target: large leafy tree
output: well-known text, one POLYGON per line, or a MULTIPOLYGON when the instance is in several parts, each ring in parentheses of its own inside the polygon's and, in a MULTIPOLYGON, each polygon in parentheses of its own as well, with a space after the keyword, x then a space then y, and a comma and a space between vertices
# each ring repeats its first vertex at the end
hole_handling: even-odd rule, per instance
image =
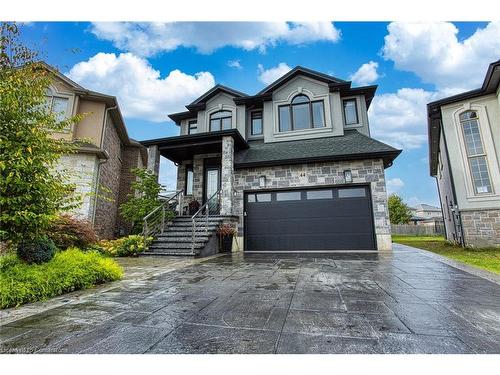
POLYGON ((69 143, 52 137, 53 132, 57 132, 79 120, 77 116, 59 122, 55 113, 50 113, 47 108, 45 96, 53 74, 36 61, 37 54, 21 43, 18 26, 14 23, 0 23, 0 30, 0 241, 15 241, 34 239, 42 235, 59 212, 75 207, 77 203, 73 185, 68 182, 64 171, 55 169, 61 156, 73 150, 73 146, 69 143))
POLYGON ((399 196, 395 194, 391 194, 388 198, 388 204, 390 220, 392 224, 407 224, 411 218, 412 214, 410 209, 408 205, 407 206, 399 196))

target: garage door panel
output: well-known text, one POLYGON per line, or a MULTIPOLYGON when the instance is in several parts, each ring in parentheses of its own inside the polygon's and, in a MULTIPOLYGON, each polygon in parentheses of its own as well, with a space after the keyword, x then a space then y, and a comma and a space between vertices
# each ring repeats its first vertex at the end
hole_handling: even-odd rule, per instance
POLYGON ((319 195, 312 189, 292 192, 284 191, 267 193, 270 198, 269 202, 258 202, 254 199, 247 199, 246 210, 247 215, 245 225, 246 251, 309 251, 352 250, 374 250, 375 246, 369 189, 364 187, 357 187, 356 197, 350 197, 353 192, 347 192, 338 193, 338 189, 332 188, 331 199, 306 199, 319 195), (287 197, 301 198, 299 200, 278 201, 276 197, 280 198, 287 197), (340 194, 347 198, 339 198, 340 194))

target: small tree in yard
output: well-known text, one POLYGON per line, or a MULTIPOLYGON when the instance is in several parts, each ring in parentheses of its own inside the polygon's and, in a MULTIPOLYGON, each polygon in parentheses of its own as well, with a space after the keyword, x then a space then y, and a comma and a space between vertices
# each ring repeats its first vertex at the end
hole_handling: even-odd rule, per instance
POLYGON ((139 233, 141 229, 142 221, 145 216, 160 205, 159 194, 162 189, 162 185, 158 184, 157 177, 153 172, 141 168, 137 168, 130 171, 137 177, 131 185, 131 191, 133 192, 128 195, 128 201, 124 203, 120 206, 120 212, 122 217, 133 224, 133 233, 139 233))
POLYGON ((46 92, 51 82, 51 72, 35 61, 36 53, 23 46, 19 41, 19 31, 16 23, 0 23, 0 208, 0 241, 11 241, 16 242, 33 240, 42 236, 59 212, 75 207, 77 201, 74 193, 74 186, 68 183, 62 171, 57 171, 55 167, 60 157, 64 154, 72 151, 73 146, 67 142, 51 138, 51 133, 61 130, 79 120, 78 116, 58 122, 56 114, 49 111, 46 106, 46 92))
POLYGON ((407 224, 412 216, 409 206, 405 204, 399 196, 395 194, 391 194, 388 199, 388 204, 390 220, 391 224, 407 224))

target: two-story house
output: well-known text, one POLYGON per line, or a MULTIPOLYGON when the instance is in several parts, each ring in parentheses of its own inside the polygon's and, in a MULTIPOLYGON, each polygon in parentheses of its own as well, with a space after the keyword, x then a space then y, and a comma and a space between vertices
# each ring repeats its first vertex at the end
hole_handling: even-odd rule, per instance
POLYGON ((500 169, 499 165, 500 155, 500 60, 490 64, 481 88, 432 102, 427 105, 430 161, 430 175, 436 177, 444 219, 447 239, 465 245, 479 246, 490 245, 500 245, 500 169))
MULTIPOLYGON (((181 128, 178 136, 140 142, 149 148, 150 156, 156 159, 161 155, 177 164, 177 189, 184 194, 184 202, 194 200, 202 205, 214 197, 219 197, 220 209, 217 213, 224 217, 234 217, 238 224, 238 247, 246 252, 285 251, 307 252, 353 250, 391 250, 391 240, 384 169, 390 166, 401 151, 371 138, 367 112, 376 90, 376 86, 351 87, 351 83, 322 73, 301 67, 297 67, 254 95, 248 95, 219 84, 188 105, 186 111, 168 116, 181 128)), ((196 251, 198 245, 182 244, 181 234, 186 236, 186 241, 191 240, 190 223, 180 232, 175 224, 162 237, 163 244, 156 246, 157 251, 176 253, 196 251)))
POLYGON ((83 120, 52 136, 78 144, 76 152, 63 156, 60 161, 58 167, 67 173, 70 181, 76 185, 76 192, 82 199, 82 204, 72 212, 76 216, 90 221, 101 238, 111 238, 130 231, 130 223, 125 222, 119 215, 119 205, 125 201, 130 191, 130 185, 135 177, 130 172, 131 168, 145 167, 147 163, 147 152, 144 146, 129 138, 124 121, 115 97, 88 90, 78 84, 48 65, 44 64, 45 68, 52 72, 52 83, 46 95, 48 108, 53 111, 62 119, 79 114, 83 114, 83 120))

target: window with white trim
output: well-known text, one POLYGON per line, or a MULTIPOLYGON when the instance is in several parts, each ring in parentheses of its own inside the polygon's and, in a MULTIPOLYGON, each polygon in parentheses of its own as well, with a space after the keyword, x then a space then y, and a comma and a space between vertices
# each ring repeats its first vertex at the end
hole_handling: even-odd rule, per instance
POLYGON ((475 193, 478 194, 486 194, 492 192, 492 186, 488 167, 487 158, 481 137, 478 115, 476 111, 467 111, 459 114, 460 124, 463 134, 467 157, 475 193))
POLYGON ((46 96, 46 108, 50 113, 54 113, 58 122, 64 121, 67 117, 67 112, 69 99, 67 98, 55 96, 46 96))

